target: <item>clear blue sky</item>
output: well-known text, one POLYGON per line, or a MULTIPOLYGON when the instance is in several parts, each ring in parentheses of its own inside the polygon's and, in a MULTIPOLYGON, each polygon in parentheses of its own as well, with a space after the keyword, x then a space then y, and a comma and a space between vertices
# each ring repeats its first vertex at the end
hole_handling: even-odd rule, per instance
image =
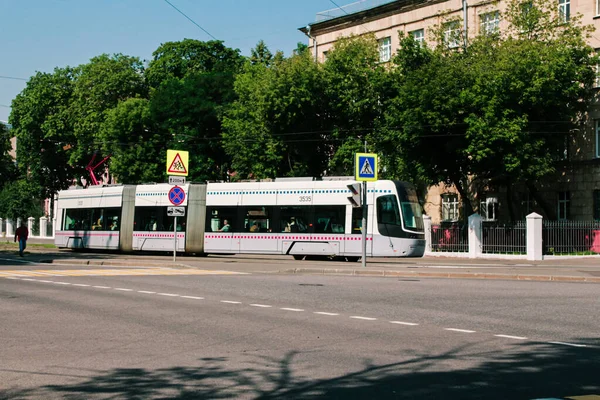
MULTIPOLYGON (((29 79, 36 71, 51 72, 55 67, 74 66, 87 62, 90 58, 103 53, 121 53, 149 60, 152 53, 161 43, 191 38, 205 41, 212 39, 163 0, 0 0, 0 76, 29 79)), ((314 21, 317 12, 336 7, 331 0, 168 0, 217 39, 224 41, 227 46, 239 49, 246 56, 259 40, 264 40, 272 51, 281 50, 288 56, 298 42, 307 43, 307 37, 297 29, 314 21)), ((26 81, 0 78, 0 120, 7 120, 12 99, 25 87, 26 81)), ((333 0, 340 6, 351 4, 354 0, 333 0)))

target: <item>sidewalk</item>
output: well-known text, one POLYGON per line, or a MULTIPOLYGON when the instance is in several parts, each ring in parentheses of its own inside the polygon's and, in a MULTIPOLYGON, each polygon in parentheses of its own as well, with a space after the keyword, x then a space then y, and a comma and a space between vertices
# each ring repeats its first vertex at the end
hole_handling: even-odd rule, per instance
POLYGON ((407 278, 440 278, 487 279, 577 282, 587 282, 600 283, 600 258, 593 257, 571 258, 563 258, 555 257, 542 261, 513 260, 505 259, 480 259, 429 257, 404 259, 372 258, 367 259, 367 267, 363 268, 359 262, 355 263, 332 261, 295 261, 291 256, 269 255, 212 255, 207 257, 177 256, 176 263, 172 262, 172 255, 136 255, 105 253, 84 253, 51 249, 32 249, 23 260, 17 257, 14 252, 6 251, 1 252, 3 260, 15 259, 15 264, 24 267, 32 262, 37 263, 48 263, 65 266, 118 267, 158 267, 191 268, 269 274, 304 274, 407 278))

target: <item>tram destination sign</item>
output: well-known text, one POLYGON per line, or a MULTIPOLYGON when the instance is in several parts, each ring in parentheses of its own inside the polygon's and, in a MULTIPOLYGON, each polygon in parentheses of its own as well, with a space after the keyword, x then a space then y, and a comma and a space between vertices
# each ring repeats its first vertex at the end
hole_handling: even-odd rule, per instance
POLYGON ((184 185, 186 182, 186 178, 182 176, 169 176, 169 180, 168 183, 172 185, 184 185))
POLYGON ((167 215, 171 217, 184 217, 185 215, 185 207, 167 207, 167 215))

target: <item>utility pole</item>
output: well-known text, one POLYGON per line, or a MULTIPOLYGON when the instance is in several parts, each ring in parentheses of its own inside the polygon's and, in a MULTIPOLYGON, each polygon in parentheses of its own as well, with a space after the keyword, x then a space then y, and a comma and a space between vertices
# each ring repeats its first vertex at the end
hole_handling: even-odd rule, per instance
POLYGON ((464 51, 468 50, 467 49, 468 41, 468 12, 467 14, 468 7, 467 0, 462 0, 463 8, 463 35, 464 35, 463 39, 464 43, 464 51))

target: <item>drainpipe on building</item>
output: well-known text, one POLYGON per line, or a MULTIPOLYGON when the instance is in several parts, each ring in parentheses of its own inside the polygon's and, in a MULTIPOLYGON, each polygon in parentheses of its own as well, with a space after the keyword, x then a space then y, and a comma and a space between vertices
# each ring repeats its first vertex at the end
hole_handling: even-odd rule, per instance
POLYGON ((463 27, 464 33, 463 31, 464 37, 464 49, 466 52, 468 41, 468 16, 467 11, 468 7, 467 0, 462 0, 463 8, 463 27))
POLYGON ((311 33, 311 26, 307 24, 306 29, 307 30, 306 35, 310 38, 308 39, 312 39, 313 41, 314 52, 315 62, 318 62, 317 43, 317 42, 316 38, 311 36, 310 31, 311 33))

